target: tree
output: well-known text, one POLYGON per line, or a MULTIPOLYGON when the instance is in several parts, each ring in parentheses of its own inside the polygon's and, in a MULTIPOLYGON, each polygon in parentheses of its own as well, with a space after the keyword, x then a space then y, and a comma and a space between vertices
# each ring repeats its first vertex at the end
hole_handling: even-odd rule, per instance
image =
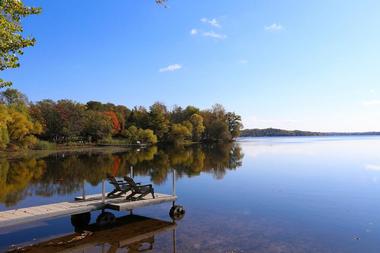
POLYGON ((8 89, 0 93, 0 149, 3 149, 11 147, 12 149, 21 148, 29 148, 38 141, 34 135, 42 132, 42 125, 31 117, 28 110, 28 100, 26 96, 17 90, 13 89, 8 89))
POLYGON ((109 117, 105 115, 101 112, 89 110, 85 112, 84 117, 85 117, 83 131, 82 129, 81 135, 87 138, 90 142, 92 141, 96 141, 110 138, 112 133, 113 127, 112 123, 109 119, 109 117))
POLYGON ((85 117, 84 116, 85 108, 82 104, 69 100, 59 100, 56 105, 56 109, 59 115, 60 119, 60 123, 62 127, 61 131, 60 136, 65 141, 69 141, 74 140, 81 135, 79 134, 83 131, 84 125, 84 121, 85 117))
POLYGON ((7 124, 11 119, 6 106, 4 104, 0 104, 0 150, 5 149, 9 143, 9 136, 7 126, 7 124))
POLYGON ((126 127, 129 127, 133 125, 137 127, 145 129, 149 127, 149 114, 145 107, 141 106, 137 107, 134 107, 131 112, 129 116, 126 120, 126 127))
POLYGON ((201 115, 197 114, 193 114, 190 118, 190 121, 193 127, 192 135, 193 139, 193 141, 198 142, 202 139, 202 134, 204 133, 205 129, 205 127, 203 123, 203 118, 201 115))
POLYGON ((109 117, 112 123, 113 129, 113 134, 116 134, 120 132, 121 130, 121 126, 119 122, 119 120, 117 114, 113 111, 108 111, 103 113, 105 114, 105 115, 109 117))
POLYGON ((33 119, 42 123, 43 129, 41 136, 46 139, 57 141, 62 135, 63 127, 61 117, 57 109, 57 103, 51 100, 42 100, 30 106, 30 113, 33 119))
POLYGON ((181 106, 179 106, 175 105, 170 113, 170 122, 173 123, 180 123, 184 120, 183 117, 183 110, 181 106))
POLYGON ((32 122, 27 115, 14 109, 9 107, 8 112, 11 119, 7 122, 7 126, 9 137, 9 142, 14 146, 21 148, 29 148, 37 142, 37 137, 36 139, 35 134, 40 134, 42 131, 42 125, 38 122, 32 122))
POLYGON ((0 102, 1 102, 7 105, 24 104, 28 104, 28 98, 24 94, 17 90, 8 88, 4 91, 0 93, 0 102))
POLYGON ((156 144, 158 141, 157 137, 151 129, 145 129, 137 128, 137 127, 133 125, 126 129, 121 132, 122 136, 127 139, 129 143, 134 144, 138 142, 146 144, 156 144))
MULTIPOLYGON (((39 8, 28 7, 23 4, 21 0, 0 0, 0 67, 0 71, 11 68, 16 68, 20 66, 19 61, 19 56, 23 54, 23 49, 27 47, 33 46, 35 43, 35 39, 31 37, 23 37, 23 28, 21 23, 21 19, 31 15, 40 13, 41 9, 39 8)), ((2 80, 0 77, 0 88, 11 85, 11 82, 2 80)))
POLYGON ((191 139, 192 135, 191 131, 184 125, 180 124, 173 124, 171 127, 170 131, 167 138, 169 142, 177 145, 178 144, 183 144, 187 142, 187 141, 191 139))
POLYGON ((88 101, 86 105, 88 110, 101 111, 103 111, 103 104, 101 102, 95 101, 88 101))
POLYGON ((127 108, 128 107, 121 105, 119 105, 115 107, 114 110, 118 118, 120 125, 121 130, 124 130, 126 127, 126 121, 129 116, 131 112, 131 110, 127 108))
POLYGON ((138 134, 139 130, 136 126, 132 125, 127 129, 123 130, 121 134, 123 137, 127 139, 128 143, 135 144, 136 144, 137 141, 139 141, 138 134))
POLYGON ((236 114, 234 112, 230 112, 226 114, 226 117, 229 130, 233 139, 239 136, 240 134, 240 130, 241 130, 243 126, 241 122, 241 116, 236 114))
POLYGON ((193 114, 199 114, 200 110, 199 108, 192 106, 187 106, 183 111, 183 120, 189 120, 193 114))
POLYGON ((142 130, 139 134, 140 139, 142 143, 149 144, 156 144, 157 142, 157 137, 152 130, 148 129, 143 130, 141 129, 142 130))
POLYGON ((165 105, 161 103, 157 102, 150 106, 149 119, 149 126, 148 128, 152 129, 157 136, 158 138, 162 140, 169 130, 169 117, 167 109, 165 105))
POLYGON ((225 122, 217 120, 215 121, 213 121, 208 128, 209 140, 212 141, 229 141, 233 138, 232 137, 229 131, 228 126, 225 122))

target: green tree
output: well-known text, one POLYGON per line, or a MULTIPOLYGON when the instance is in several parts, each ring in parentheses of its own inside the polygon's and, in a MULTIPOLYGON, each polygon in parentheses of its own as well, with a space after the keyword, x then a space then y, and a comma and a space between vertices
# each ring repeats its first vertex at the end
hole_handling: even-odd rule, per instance
POLYGON ((101 102, 95 101, 88 101, 86 105, 88 110, 100 111, 104 111, 103 104, 101 102))
MULTIPOLYGON (((31 37, 24 37, 23 32, 23 28, 21 22, 22 18, 24 18, 30 15, 40 13, 41 9, 39 8, 28 7, 23 4, 21 0, 0 0, 0 71, 11 68, 16 68, 20 66, 19 60, 19 56, 23 54, 23 49, 27 47, 33 46, 35 43, 35 39, 31 37)), ((0 77, 0 88, 2 87, 11 85, 11 82, 2 80, 0 77)))
POLYGON ((197 142, 201 141, 202 137, 203 132, 204 134, 205 128, 203 122, 203 118, 201 115, 197 114, 194 114, 190 117, 190 121, 193 127, 192 129, 193 129, 192 133, 193 141, 197 142))
POLYGON ((226 117, 229 130, 233 139, 239 136, 240 134, 240 130, 241 130, 243 126, 241 122, 241 116, 238 115, 232 112, 230 112, 226 114, 226 117))
POLYGON ((152 130, 148 129, 144 129, 146 130, 142 130, 139 135, 140 138, 142 143, 149 144, 156 144, 158 140, 157 141, 157 137, 152 130))
POLYGON ((208 128, 208 140, 213 141, 229 141, 233 138, 232 137, 229 131, 228 126, 225 121, 216 120, 211 123, 208 128))
POLYGON ((60 115, 57 109, 57 103, 51 100, 42 100, 30 106, 30 113, 33 119, 41 122, 43 127, 43 131, 41 135, 44 139, 50 139, 48 140, 58 141, 58 140, 62 134, 63 127, 60 115))
POLYGON ((84 117, 85 117, 83 130, 82 129, 81 135, 85 137, 89 141, 97 141, 99 140, 111 138, 112 131, 113 127, 112 125, 112 121, 110 121, 109 117, 105 115, 101 112, 89 110, 85 112, 84 117))
POLYGON ((139 128, 141 128, 145 129, 149 127, 149 114, 145 107, 141 106, 137 107, 134 107, 129 115, 126 120, 126 128, 127 128, 133 125, 139 128))
POLYGON ((9 88, 4 91, 0 93, 0 102, 1 102, 7 105, 24 104, 24 105, 28 104, 28 98, 24 94, 19 91, 15 89, 14 89, 9 88))
POLYGON ((180 124, 173 124, 171 127, 170 131, 167 138, 168 142, 178 145, 179 144, 183 144, 190 140, 192 136, 192 132, 184 125, 180 124))
POLYGON ((64 141, 71 141, 77 139, 80 135, 83 130, 85 121, 84 112, 85 114, 85 108, 82 104, 69 100, 59 100, 56 105, 56 109, 60 117, 60 123, 62 127, 60 135, 64 141))
POLYGON ((152 129, 159 139, 160 140, 164 139, 165 135, 168 133, 169 129, 169 117, 167 109, 165 105, 161 103, 157 102, 150 106, 149 119, 149 129, 152 129))

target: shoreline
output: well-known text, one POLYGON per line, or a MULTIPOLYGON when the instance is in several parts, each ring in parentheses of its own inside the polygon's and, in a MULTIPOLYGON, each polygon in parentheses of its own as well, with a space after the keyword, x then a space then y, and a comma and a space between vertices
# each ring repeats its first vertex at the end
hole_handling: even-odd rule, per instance
POLYGON ((65 147, 61 147, 49 150, 34 150, 32 149, 16 151, 0 151, 0 159, 2 158, 13 159, 22 157, 35 156, 45 156, 53 154, 67 153, 76 152, 74 153, 91 152, 95 152, 93 153, 102 152, 107 152, 112 151, 112 153, 119 152, 127 151, 132 147, 128 146, 123 146, 125 147, 117 146, 96 146, 89 145, 87 146, 81 146, 65 147))

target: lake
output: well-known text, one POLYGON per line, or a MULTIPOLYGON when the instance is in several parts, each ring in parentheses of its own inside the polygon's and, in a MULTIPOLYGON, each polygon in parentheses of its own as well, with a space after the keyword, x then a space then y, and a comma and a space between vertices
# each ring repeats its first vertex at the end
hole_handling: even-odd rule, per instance
MULTIPOLYGON (((45 156, 36 154, 20 158, 0 159, 0 211, 72 200, 77 196, 101 192, 101 182, 109 174, 121 176, 130 174, 132 168, 135 181, 153 184, 156 192, 170 193, 172 185, 172 170, 176 169, 176 192, 179 198, 177 203, 184 206, 186 213, 182 219, 172 223, 168 214, 170 203, 134 210, 133 216, 126 212, 114 212, 118 219, 118 226, 101 229, 90 224, 89 230, 93 232, 84 239, 71 240, 78 237, 69 217, 47 220, 9 228, 0 228, 0 252, 25 246, 30 252, 81 252, 162 252, 345 252, 380 252, 380 137, 351 137, 243 138, 232 144, 196 145, 187 147, 163 148, 154 147, 118 152, 71 152, 52 154, 45 156)), ((93 224, 99 212, 93 212, 91 218, 93 224)), ((107 182, 107 192, 113 189, 107 182)))

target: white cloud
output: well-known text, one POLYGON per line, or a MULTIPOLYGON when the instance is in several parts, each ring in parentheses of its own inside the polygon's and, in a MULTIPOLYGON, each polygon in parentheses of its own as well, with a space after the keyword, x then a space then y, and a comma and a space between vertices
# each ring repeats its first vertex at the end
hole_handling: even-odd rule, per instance
POLYGON ((190 34, 193 35, 197 35, 198 34, 198 30, 196 29, 191 29, 190 34))
POLYGON ((367 164, 365 167, 366 170, 376 171, 380 171, 380 165, 376 164, 367 164))
POLYGON ((363 105, 368 106, 380 106, 380 101, 379 99, 375 100, 377 99, 373 100, 371 100, 363 101, 363 105))
POLYGON ((214 27, 221 28, 221 25, 220 24, 215 18, 211 19, 206 18, 202 18, 201 21, 202 22, 210 25, 214 27))
POLYGON ((203 36, 208 37, 214 38, 217 39, 221 39, 221 40, 226 38, 227 37, 226 35, 217 33, 213 31, 208 31, 210 32, 205 32, 204 31, 203 36))
POLYGON ((182 68, 182 65, 178 64, 174 64, 170 65, 166 67, 159 69, 159 72, 171 72, 176 71, 182 68))
POLYGON ((373 89, 372 88, 369 92, 372 94, 375 94, 377 92, 373 89))
POLYGON ((280 31, 284 29, 284 27, 280 24, 274 23, 268 26, 265 26, 265 30, 268 31, 274 32, 276 31, 280 31))

